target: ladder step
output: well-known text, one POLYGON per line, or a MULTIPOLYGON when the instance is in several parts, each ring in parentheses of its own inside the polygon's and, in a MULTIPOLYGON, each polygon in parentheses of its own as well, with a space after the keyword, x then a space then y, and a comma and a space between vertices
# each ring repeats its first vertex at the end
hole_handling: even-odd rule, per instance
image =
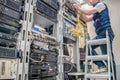
POLYGON ((84 76, 86 74, 82 72, 71 72, 73 73, 68 73, 68 75, 77 76, 84 76))
POLYGON ((107 55, 96 55, 94 56, 88 56, 86 57, 88 61, 89 60, 96 60, 94 61, 101 60, 107 60, 109 56, 107 55))
POLYGON ((104 78, 105 79, 109 78, 108 74, 86 74, 85 77, 88 78, 95 78, 99 79, 104 78))
POLYGON ((103 44, 107 44, 107 39, 105 37, 104 39, 100 39, 92 40, 87 41, 87 44, 92 45, 98 45, 103 44))

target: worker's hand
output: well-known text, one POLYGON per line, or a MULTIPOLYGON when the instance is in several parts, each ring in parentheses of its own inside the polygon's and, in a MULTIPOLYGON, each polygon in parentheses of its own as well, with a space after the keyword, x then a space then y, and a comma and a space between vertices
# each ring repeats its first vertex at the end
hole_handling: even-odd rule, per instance
POLYGON ((36 63, 37 61, 36 60, 32 60, 32 62, 36 63))
POLYGON ((73 4, 73 6, 76 10, 77 9, 81 8, 81 5, 79 4, 73 4))
POLYGON ((68 27, 68 30, 71 30, 72 28, 73 27, 68 27))

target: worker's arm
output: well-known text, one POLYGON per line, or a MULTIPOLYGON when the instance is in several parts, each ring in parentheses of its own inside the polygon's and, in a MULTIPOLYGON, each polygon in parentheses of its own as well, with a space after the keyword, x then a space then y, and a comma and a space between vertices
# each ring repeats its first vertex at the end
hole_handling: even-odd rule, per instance
POLYGON ((75 7, 78 11, 79 12, 86 15, 91 15, 97 13, 99 11, 97 9, 93 7, 94 8, 89 9, 85 9, 80 6, 82 5, 76 4, 72 5, 74 6, 74 9, 75 7))
POLYGON ((85 9, 80 7, 79 9, 78 7, 78 11, 79 11, 84 14, 86 15, 90 15, 94 14, 98 12, 96 8, 93 8, 89 10, 85 9))
POLYGON ((82 8, 80 4, 75 4, 72 6, 78 10, 78 12, 79 12, 86 15, 90 15, 94 14, 98 12, 99 13, 104 10, 106 6, 105 6, 102 2, 98 4, 94 7, 89 9, 86 9, 82 8))
POLYGON ((82 14, 82 18, 85 22, 89 22, 93 20, 93 16, 91 15, 89 16, 82 14))
POLYGON ((92 15, 98 12, 99 13, 104 10, 106 6, 105 6, 102 2, 98 4, 94 7, 90 9, 86 9, 82 8, 80 4, 74 4, 73 7, 77 9, 79 13, 80 12, 81 13, 84 21, 89 22, 93 20, 93 16, 89 16, 88 18, 88 15, 92 15))

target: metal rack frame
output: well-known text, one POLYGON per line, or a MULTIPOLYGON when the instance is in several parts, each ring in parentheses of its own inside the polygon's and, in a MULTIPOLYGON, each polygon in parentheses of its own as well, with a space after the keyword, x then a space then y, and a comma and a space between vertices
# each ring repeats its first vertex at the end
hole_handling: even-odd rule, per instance
MULTIPOLYGON (((13 80, 29 80, 28 76, 29 68, 29 61, 30 49, 31 39, 30 37, 31 33, 31 29, 33 25, 33 21, 34 9, 33 11, 34 7, 34 0, 25 0, 24 7, 24 15, 23 20, 20 21, 20 22, 22 25, 21 32, 19 32, 18 41, 17 46, 18 44, 18 49, 21 50, 21 58, 17 59, 15 59, 16 63, 17 63, 16 72, 16 78, 13 80)), ((59 0, 60 4, 60 9, 57 16, 58 17, 57 20, 58 20, 57 24, 54 25, 56 26, 54 32, 52 32, 56 35, 54 35, 59 43, 59 46, 56 48, 59 49, 58 64, 58 75, 56 76, 57 78, 57 80, 64 80, 64 68, 63 64, 64 62, 63 57, 64 59, 63 50, 63 35, 64 37, 63 32, 63 20, 64 18, 62 8, 62 0, 59 0)), ((73 64, 74 62, 77 66, 77 72, 81 71, 80 70, 80 65, 79 61, 80 63, 79 58, 80 60, 79 56, 80 58, 79 53, 79 39, 78 37, 73 45, 74 49, 73 64)))
MULTIPOLYGON (((63 5, 62 0, 60 0, 60 9, 58 15, 59 22, 58 23, 58 27, 57 25, 58 29, 58 35, 57 33, 58 37, 57 35, 58 38, 57 38, 60 43, 59 50, 59 54, 60 52, 59 57, 59 71, 58 80, 64 80, 64 70, 63 72, 64 68, 64 65, 63 67, 64 60, 62 59, 66 56, 63 54, 63 36, 64 36, 62 32, 63 32, 63 22, 64 16, 63 16, 62 3, 63 5)), ((75 43, 73 44, 74 46, 74 50, 73 63, 75 63, 77 66, 77 72, 80 72, 80 63, 79 58, 80 60, 79 49, 79 38, 77 38, 75 43)))

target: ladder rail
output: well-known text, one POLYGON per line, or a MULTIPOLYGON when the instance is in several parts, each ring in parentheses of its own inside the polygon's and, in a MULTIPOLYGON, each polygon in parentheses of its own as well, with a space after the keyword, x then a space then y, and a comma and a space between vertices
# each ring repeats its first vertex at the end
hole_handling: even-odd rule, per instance
MULTIPOLYGON (((89 45, 90 50, 90 54, 88 55, 92 56, 92 47, 93 46, 89 45)), ((93 64, 93 60, 91 58, 91 64, 93 64)), ((92 71, 94 71, 94 65, 91 66, 93 67, 92 71)), ((88 60, 88 59, 87 58, 87 60, 88 60)))
POLYGON ((109 53, 110 63, 109 62, 110 66, 111 64, 110 69, 112 69, 109 74, 111 77, 111 73, 112 74, 113 80, 115 80, 114 71, 112 58, 112 53, 111 49, 110 44, 109 34, 107 30, 106 32, 107 42, 108 47, 107 45, 107 49, 109 50, 108 55, 109 53), (112 70, 112 73, 111 72, 112 70))
MULTIPOLYGON (((109 65, 107 66, 108 69, 107 72, 108 77, 107 78, 108 80, 111 80, 111 74, 112 74, 113 77, 113 80, 115 80, 113 73, 114 74, 114 70, 113 70, 113 62, 112 62, 112 57, 111 57, 111 47, 110 46, 112 46, 110 45, 109 34, 108 34, 108 30, 106 30, 106 38, 103 39, 98 39, 100 41, 101 40, 102 41, 102 43, 98 43, 98 41, 97 40, 93 40, 93 41, 95 41, 95 43, 94 42, 92 42, 92 40, 89 41, 88 39, 86 39, 86 59, 85 59, 86 64, 85 64, 85 80, 87 80, 87 78, 91 78, 91 77, 96 78, 91 75, 94 75, 94 74, 90 74, 88 73, 88 61, 91 60, 93 64, 93 60, 98 60, 98 59, 92 59, 92 58, 96 58, 95 56, 94 57, 92 57, 92 47, 90 46, 99 44, 98 45, 105 44, 107 45, 107 53, 106 54, 107 57, 106 57, 107 63, 109 65), (88 56, 89 55, 89 50, 90 50, 90 56, 88 56), (111 73, 111 68, 112 68, 112 73, 111 73), (104 43, 103 41, 105 41, 104 43), (88 74, 90 75, 88 76, 88 74), (91 56, 91 58, 90 57, 91 56), (87 59, 87 58, 89 58, 87 59), (96 42, 97 42, 97 43, 96 42), (91 77, 90 77, 91 76, 91 77)), ((99 76, 100 79, 100 74, 97 74, 97 76, 99 76)), ((101 78, 105 76, 101 76, 101 78)), ((100 57, 102 57, 101 55, 100 57)), ((103 61, 103 60, 100 60, 103 61)), ((99 55, 98 55, 99 56, 99 55)), ((99 58, 99 57, 98 57, 99 58)), ((102 58, 101 58, 102 59, 102 58)))
MULTIPOLYGON (((89 34, 87 34, 86 38, 87 36, 86 41, 86 50, 85 63, 86 63, 85 68, 85 74, 87 74, 88 68, 88 62, 87 58, 88 54, 88 46, 87 42, 89 37, 89 34)), ((85 75, 85 80, 87 80, 87 77, 85 75)))
POLYGON ((111 76, 110 63, 110 49, 111 51, 110 46, 109 38, 108 31, 106 31, 106 35, 107 43, 107 49, 108 61, 107 60, 108 64, 108 70, 109 80, 111 80, 111 76))

